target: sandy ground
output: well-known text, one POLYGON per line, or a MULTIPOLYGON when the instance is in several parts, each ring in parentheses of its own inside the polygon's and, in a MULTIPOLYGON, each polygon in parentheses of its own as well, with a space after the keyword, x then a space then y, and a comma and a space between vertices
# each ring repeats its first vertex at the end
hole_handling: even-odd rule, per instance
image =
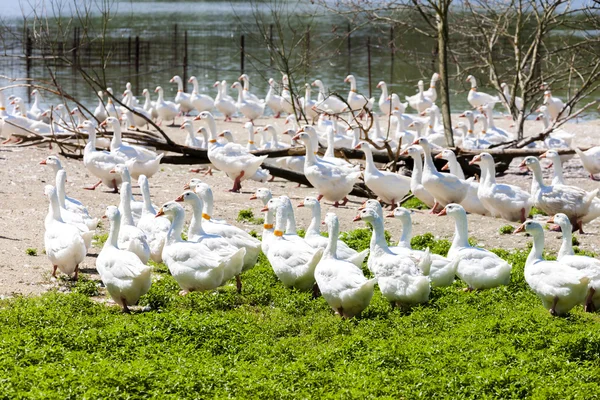
MULTIPOLYGON (((51 265, 44 253, 44 218, 47 212, 48 205, 43 193, 45 184, 54 184, 54 175, 51 168, 38 164, 52 152, 46 148, 12 148, 0 147, 0 163, 3 172, 0 176, 0 216, 0 296, 39 294, 59 285, 50 278, 51 265), (37 256, 26 255, 27 248, 37 249, 37 256)), ((258 225, 244 225, 234 222, 240 209, 252 208, 256 217, 260 216, 261 203, 248 199, 257 187, 268 186, 275 195, 287 194, 295 205, 306 196, 317 195, 313 188, 296 188, 296 184, 279 179, 266 184, 245 180, 241 193, 228 193, 232 183, 221 171, 213 175, 201 178, 212 186, 215 197, 214 217, 223 218, 249 231, 254 229, 260 232, 262 228, 258 225)), ((95 178, 88 173, 81 161, 63 159, 63 165, 68 173, 67 194, 85 203, 91 214, 100 217, 108 205, 118 205, 119 197, 101 186, 95 191, 82 190, 83 185, 95 183, 95 178)), ((480 246, 489 248, 498 247, 511 249, 524 247, 530 239, 523 236, 501 235, 498 228, 508 223, 499 219, 469 215, 469 235, 475 238, 480 246)), ((188 172, 189 166, 171 165, 165 164, 150 181, 153 203, 159 205, 180 195, 183 186, 190 178, 202 176, 188 172)), ((416 212, 413 216, 413 235, 430 232, 439 238, 451 238, 453 233, 453 222, 447 217, 438 217, 416 212)), ((600 145, 600 121, 581 121, 568 124, 563 129, 577 133, 576 144, 580 146, 600 145)), ((323 214, 334 209, 340 219, 342 231, 364 226, 363 222, 353 223, 352 219, 363 199, 352 197, 346 207, 335 209, 329 204, 322 205, 323 214)), ((565 163, 565 177, 569 183, 590 190, 597 188, 599 183, 591 181, 581 166, 577 157, 565 163)), ((577 235, 583 249, 599 252, 600 248, 598 237, 600 229, 600 219, 586 226, 586 235, 577 235)), ((508 174, 497 179, 529 189, 531 174, 522 175, 514 162, 508 174)), ((97 275, 94 265, 99 249, 93 248, 81 267, 83 272, 97 279, 97 275)), ((247 133, 240 122, 226 123, 218 122, 218 129, 232 129, 236 139, 245 141, 247 133)), ((546 237, 548 250, 556 252, 560 245, 560 233, 548 233, 546 237)), ((296 213, 298 227, 305 228, 310 220, 309 210, 299 208, 296 213)), ((400 226, 398 221, 386 219, 386 227, 392 234, 394 239, 398 239, 400 226)), ((177 128, 168 128, 168 132, 175 141, 183 142, 184 133, 177 128)), ((529 122, 528 133, 540 132, 541 123, 529 122)), ((283 120, 258 120, 258 126, 270 123, 282 126, 283 120)), ((498 119, 497 125, 508 129, 508 120, 498 119)), ((97 232, 105 232, 108 227, 106 222, 97 232)), ((139 188, 134 184, 134 194, 139 195, 139 188)), ((289 137, 280 140, 289 142, 289 137)), ((550 171, 544 171, 547 178, 550 171)), ((195 122, 196 127, 203 122, 195 122)))

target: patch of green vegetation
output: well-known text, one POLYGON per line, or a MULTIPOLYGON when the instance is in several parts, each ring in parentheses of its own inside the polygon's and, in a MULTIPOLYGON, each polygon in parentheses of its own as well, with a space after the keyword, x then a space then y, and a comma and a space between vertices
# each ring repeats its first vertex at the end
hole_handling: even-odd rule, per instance
MULTIPOLYGON (((346 243, 350 247, 359 252, 369 248, 372 231, 370 224, 367 224, 367 228, 361 228, 348 232, 341 232, 339 238, 341 240, 346 243)), ((384 231, 386 242, 390 245, 391 235, 388 231, 384 231)))
POLYGON ((297 229, 297 235, 303 238, 304 238, 306 233, 304 229, 297 229))
POLYGON ((35 248, 27 248, 26 250, 26 254, 30 256, 37 256, 37 249, 35 248))
POLYGON ((99 296, 98 283, 99 282, 88 279, 85 275, 80 274, 78 280, 74 283, 73 287, 73 291, 88 297, 99 296))
POLYGON ((591 251, 580 249, 579 247, 575 246, 574 245, 573 250, 576 255, 588 256, 594 258, 596 257, 596 253, 595 253, 591 251))
POLYGON ((95 234, 93 237, 93 241, 95 246, 99 248, 103 247, 108 238, 108 233, 104 233, 102 234, 95 234))
POLYGON ((572 246, 578 246, 580 243, 576 236, 573 235, 572 238, 572 246))
POLYGON ((188 239, 187 231, 182 231, 181 236, 184 241, 187 241, 188 239))
POLYGON ((507 225, 509 224, 502 226, 499 230, 500 234, 511 234, 514 232, 515 228, 511 225, 507 225))
POLYGON ((529 214, 529 218, 532 218, 537 215, 547 216, 547 214, 541 210, 533 206, 529 214))
POLYGON ((236 221, 241 222, 248 223, 257 225, 261 224, 261 226, 264 222, 264 218, 260 217, 255 219, 252 209, 244 209, 239 211, 236 221))
POLYGON ((248 232, 251 236, 260 240, 261 240, 261 237, 256 230, 253 229, 249 232, 248 232))
MULTIPOLYGON (((275 276, 265 256, 261 254, 256 266, 242 275, 243 289, 240 295, 231 283, 214 291, 178 295, 180 288, 169 274, 155 272, 152 288, 140 301, 140 306, 149 306, 152 311, 123 315, 118 307, 97 303, 82 292, 66 293, 50 292, 38 297, 19 297, 0 301, 0 390, 4 398, 188 398, 247 398, 438 398, 442 392, 447 398, 594 398, 600 381, 600 335, 598 314, 585 314, 580 306, 565 318, 552 317, 524 282, 523 269, 528 250, 510 251, 495 248, 494 252, 513 265, 510 285, 469 293, 458 290, 465 286, 458 281, 453 287, 433 289, 428 303, 406 312, 392 309, 377 288, 368 308, 357 318, 348 321, 335 316, 322 297, 313 300, 310 293, 285 288, 275 276)), ((414 244, 429 247, 439 255, 451 245, 428 234, 417 237, 414 244)), ((357 250, 369 242, 371 231, 367 228, 342 234, 357 250)))
POLYGON ((401 206, 408 209, 414 209, 423 210, 428 209, 427 205, 420 200, 415 196, 414 196, 400 204, 402 205, 401 206))
POLYGON ((426 233, 422 235, 414 236, 411 240, 411 245, 413 249, 420 250, 430 249, 431 253, 441 255, 445 257, 447 255, 451 245, 451 242, 445 239, 436 240, 432 233, 426 233))
POLYGON ((154 272, 155 272, 163 274, 170 274, 170 272, 166 264, 162 263, 157 263, 152 260, 148 260, 148 265, 152 267, 154 272))

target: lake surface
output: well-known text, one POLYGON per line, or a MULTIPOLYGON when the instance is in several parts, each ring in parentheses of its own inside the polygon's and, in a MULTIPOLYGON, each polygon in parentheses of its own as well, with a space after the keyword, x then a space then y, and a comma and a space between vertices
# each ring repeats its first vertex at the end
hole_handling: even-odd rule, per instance
MULTIPOLYGON (((141 91, 146 87, 152 92, 157 85, 163 86, 167 98, 174 97, 177 87, 168 80, 174 75, 198 77, 201 92, 217 95, 212 86, 215 81, 224 79, 231 83, 241 74, 241 38, 243 34, 245 43, 244 72, 250 75, 254 93, 261 97, 265 95, 270 77, 281 81, 277 60, 270 60, 267 44, 271 36, 275 46, 281 45, 276 25, 270 35, 268 9, 263 6, 260 11, 267 14, 263 38, 256 22, 257 10, 246 2, 140 1, 115 1, 104 47, 107 65, 105 81, 117 93, 124 91, 126 82, 132 82, 134 93, 141 99, 141 91)), ((435 67, 434 43, 420 36, 382 25, 352 26, 340 17, 319 12, 316 18, 306 17, 316 9, 306 6, 293 7, 289 2, 287 10, 296 14, 291 20, 297 34, 293 35, 287 25, 281 35, 287 37, 286 46, 295 38, 297 48, 292 62, 296 87, 300 89, 318 77, 331 89, 345 95, 350 87, 342 81, 350 72, 357 77, 359 92, 369 96, 368 54, 370 49, 371 61, 371 95, 379 99, 380 91, 375 87, 380 80, 386 81, 390 90, 401 96, 415 94, 417 81, 423 78, 426 89, 435 67)), ((15 78, 27 77, 26 63, 23 58, 15 57, 25 54, 23 14, 31 24, 36 13, 53 13, 51 5, 56 1, 44 0, 30 3, 13 0, 3 0, 0 14, 5 24, 12 25, 13 29, 2 34, 7 56, 0 57, 0 74, 15 78)), ((71 67, 36 60, 31 65, 29 77, 39 79, 49 79, 51 69, 64 90, 92 108, 98 103, 95 93, 71 67)), ((103 44, 98 39, 78 50, 77 61, 88 71, 102 76, 100 65, 103 44)), ((466 98, 468 87, 460 78, 452 82, 451 104, 454 112, 469 108, 466 98)), ((74 32, 70 29, 61 40, 67 52, 73 47, 74 32)), ((61 15, 72 14, 72 2, 66 2, 61 15)), ((26 89, 13 89, 12 93, 28 98, 26 89)), ((99 37, 99 30, 93 30, 89 37, 99 37)), ((10 82, 2 79, 0 85, 4 86, 10 82)), ((480 87, 484 91, 493 92, 491 88, 480 87)), ((93 14, 98 15, 98 10, 92 9, 93 14)), ((499 104, 497 110, 504 110, 499 104)))

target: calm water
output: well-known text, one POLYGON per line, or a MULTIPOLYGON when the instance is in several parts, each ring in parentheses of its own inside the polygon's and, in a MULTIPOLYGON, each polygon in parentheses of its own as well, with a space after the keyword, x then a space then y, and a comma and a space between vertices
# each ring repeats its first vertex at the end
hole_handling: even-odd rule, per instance
MULTIPOLYGON (((114 6, 106 48, 110 51, 105 82, 118 93, 123 91, 128 80, 133 84, 134 93, 140 98, 143 87, 152 90, 158 85, 164 86, 167 99, 176 95, 176 86, 168 82, 174 74, 184 75, 184 32, 187 32, 187 65, 185 76, 198 76, 202 92, 215 95, 212 85, 215 81, 225 79, 230 83, 240 76, 240 37, 245 34, 246 55, 244 71, 250 75, 254 93, 262 97, 266 92, 268 78, 282 79, 275 63, 271 62, 263 40, 257 40, 258 32, 255 21, 255 11, 247 2, 137 1, 117 1, 114 6), (139 67, 136 72, 135 51, 135 36, 140 38, 139 67)), ((342 81, 349 72, 356 76, 360 93, 369 94, 368 80, 367 41, 371 42, 371 94, 378 99, 380 93, 376 86, 380 80, 386 81, 389 88, 403 97, 415 93, 417 80, 424 79, 426 89, 434 68, 433 43, 397 30, 391 31, 389 26, 374 26, 362 27, 351 33, 349 43, 347 37, 348 26, 340 17, 321 15, 313 21, 301 15, 307 10, 307 6, 290 9, 299 16, 292 18, 300 36, 309 29, 309 39, 299 40, 296 62, 295 82, 298 87, 319 77, 331 89, 346 94, 349 87, 342 81)), ((21 6, 18 0, 2 0, 0 15, 5 22, 9 21, 15 27, 11 33, 4 32, 2 38, 9 55, 23 55, 24 45, 16 37, 23 34, 23 14, 32 22, 33 12, 26 2, 21 6)), ((98 101, 93 92, 71 68, 51 65, 63 89, 93 108, 98 101)), ((27 77, 25 62, 21 59, 11 57, 0 57, 0 74, 15 77, 27 77)), ((79 51, 79 61, 87 70, 101 73, 98 67, 100 46, 95 42, 91 47, 79 51)), ((461 80, 451 81, 452 89, 451 100, 453 111, 466 110, 467 85, 461 80)), ((33 62, 30 74, 32 78, 47 79, 49 75, 44 62, 33 62)), ((44 0, 33 3, 37 13, 51 12, 51 5, 57 1, 44 0)), ((72 2, 66 2, 61 14, 67 15, 72 12, 72 2)), ((15 89, 13 93, 27 99, 26 89, 15 89)), ((73 41, 70 32, 65 38, 66 49, 73 41)), ((274 42, 279 44, 275 28, 274 42)), ((7 80, 0 80, 0 85, 8 84, 7 80)), ((55 100, 47 97, 48 103, 55 100)))

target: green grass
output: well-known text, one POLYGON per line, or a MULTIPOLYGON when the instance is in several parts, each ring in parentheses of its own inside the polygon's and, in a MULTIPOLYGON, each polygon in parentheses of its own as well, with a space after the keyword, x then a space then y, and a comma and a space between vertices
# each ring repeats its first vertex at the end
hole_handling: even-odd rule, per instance
POLYGON ((511 225, 508 225, 508 224, 499 228, 499 233, 502 234, 512 234, 514 231, 515 229, 516 228, 511 225))
POLYGON ((427 205, 417 198, 417 197, 414 196, 400 204, 402 205, 401 206, 408 209, 417 209, 421 210, 428 209, 427 205))
MULTIPOLYGON (((508 286, 468 293, 459 290, 465 285, 457 281, 453 287, 432 290, 430 302, 407 312, 393 310, 377 289, 363 316, 348 321, 335 317, 323 298, 312 300, 310 293, 287 289, 276 278, 263 254, 255 268, 242 274, 243 290, 239 296, 231 283, 217 291, 178 296, 179 287, 161 264, 154 265, 154 281, 151 290, 139 303, 152 311, 123 315, 116 306, 110 307, 90 299, 92 281, 76 283, 73 293, 50 292, 38 297, 20 297, 0 301, 0 398, 54 399, 75 398, 340 398, 539 398, 595 398, 600 382, 600 315, 583 313, 580 306, 566 318, 551 317, 523 280, 523 266, 529 250, 512 251, 496 249, 496 253, 513 264, 512 282, 508 286)), ((430 247, 435 253, 446 253, 450 243, 427 234, 413 238, 414 245, 430 247)), ((369 244, 369 228, 344 233, 343 238, 358 250, 369 244)))
POLYGON ((27 248, 26 250, 26 254, 30 256, 37 256, 37 249, 35 248, 27 248))
POLYGON ((541 210, 533 206, 529 214, 529 218, 532 218, 537 215, 547 216, 547 214, 541 210))
POLYGON ((239 211, 238 216, 236 220, 239 222, 241 222, 258 225, 262 225, 264 222, 264 218, 260 217, 255 219, 252 209, 244 209, 239 211))
POLYGON ((108 233, 103 233, 101 234, 95 234, 93 237, 93 242, 94 246, 98 248, 102 248, 108 238, 108 233))

